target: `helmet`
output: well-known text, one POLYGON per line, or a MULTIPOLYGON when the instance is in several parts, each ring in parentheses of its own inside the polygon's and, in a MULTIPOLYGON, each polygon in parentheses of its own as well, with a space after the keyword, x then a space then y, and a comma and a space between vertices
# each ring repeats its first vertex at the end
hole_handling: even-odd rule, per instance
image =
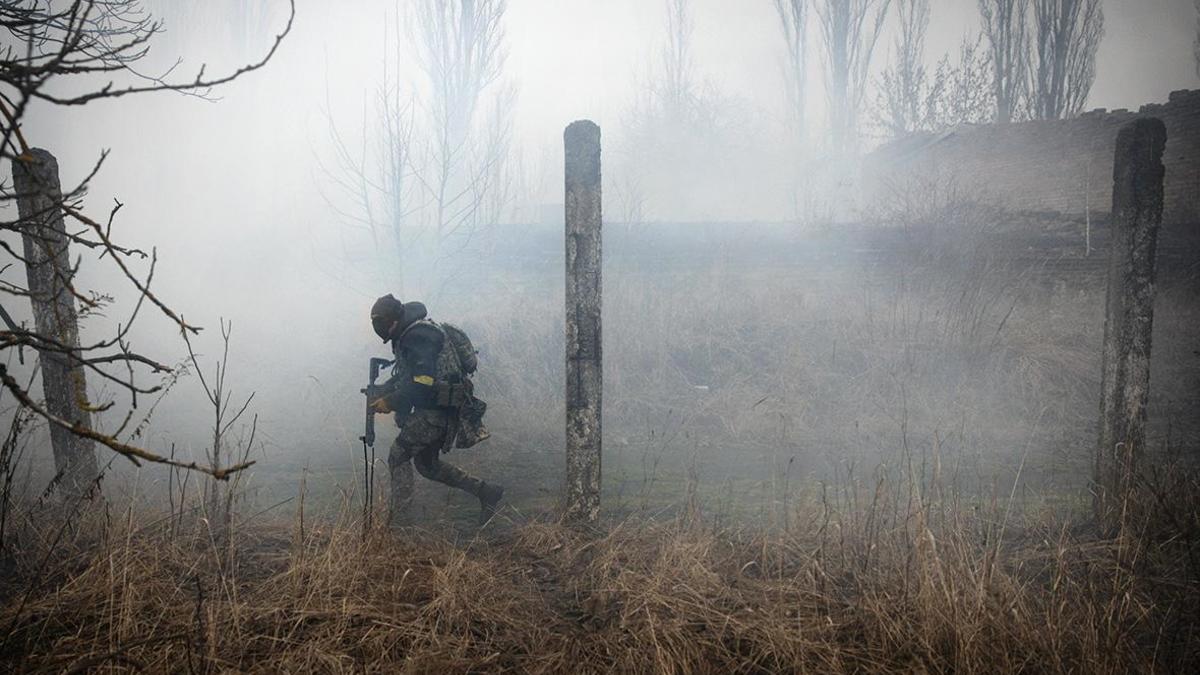
POLYGON ((371 321, 374 332, 385 342, 390 340, 401 330, 414 322, 427 317, 427 310, 424 304, 420 302, 410 302, 404 303, 397 299, 391 293, 377 299, 371 307, 371 321))
POLYGON ((385 342, 389 340, 394 327, 403 322, 405 311, 404 304, 398 300, 390 293, 377 299, 372 306, 370 312, 372 327, 375 333, 385 342))

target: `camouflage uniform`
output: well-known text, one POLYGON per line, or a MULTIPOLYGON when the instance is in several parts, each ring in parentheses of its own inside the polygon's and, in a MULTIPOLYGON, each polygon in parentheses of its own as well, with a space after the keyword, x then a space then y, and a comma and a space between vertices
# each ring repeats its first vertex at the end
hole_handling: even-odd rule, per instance
POLYGON ((466 491, 480 499, 487 511, 499 498, 499 489, 440 459, 439 455, 450 448, 458 431, 457 413, 431 400, 435 387, 463 383, 465 379, 454 348, 446 342, 444 331, 433 321, 423 320, 410 323, 391 344, 396 360, 392 377, 386 386, 395 389, 396 393, 388 397, 401 431, 390 447, 388 460, 391 482, 389 505, 389 520, 394 525, 406 520, 413 496, 412 464, 423 477, 466 491))

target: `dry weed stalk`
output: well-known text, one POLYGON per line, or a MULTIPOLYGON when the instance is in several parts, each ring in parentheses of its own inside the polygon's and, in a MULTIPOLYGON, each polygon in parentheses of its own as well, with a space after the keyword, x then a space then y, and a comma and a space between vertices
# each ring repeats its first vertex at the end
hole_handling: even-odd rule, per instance
POLYGON ((306 520, 303 530, 283 523, 238 523, 233 529, 235 564, 221 574, 208 565, 210 544, 199 520, 182 534, 159 522, 140 526, 130 509, 95 548, 30 600, 14 622, 16 577, 7 579, 0 619, 10 627, 0 652, 4 666, 22 670, 112 668, 203 671, 630 672, 1149 672, 1184 669, 1200 663, 1197 570, 1182 552, 1195 546, 1197 528, 1155 539, 1136 527, 1111 540, 1097 539, 1081 528, 1017 513, 998 531, 1009 504, 971 509, 890 476, 864 489, 849 481, 826 492, 825 504, 797 503, 787 530, 717 529, 694 513, 675 522, 623 521, 590 535, 549 522, 526 522, 507 532, 457 543, 431 532, 416 530, 364 540, 349 500, 333 518, 306 520))

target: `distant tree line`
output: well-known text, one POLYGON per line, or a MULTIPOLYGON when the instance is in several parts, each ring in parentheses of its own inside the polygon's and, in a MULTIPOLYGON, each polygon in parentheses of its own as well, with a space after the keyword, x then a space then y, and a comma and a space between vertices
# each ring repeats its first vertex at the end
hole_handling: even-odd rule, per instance
POLYGON ((1007 122, 1029 119, 1059 119, 1078 115, 1083 109, 1095 78, 1095 57, 1103 32, 1103 13, 1099 0, 977 0, 981 23, 980 37, 963 39, 956 64, 944 56, 934 73, 926 73, 923 58, 923 42, 930 18, 929 0, 897 0, 900 25, 893 65, 883 71, 876 113, 887 135, 895 138, 916 131, 932 131, 962 123, 1007 122))
MULTIPOLYGON (((1100 0, 977 0, 981 32, 963 37, 955 50, 927 62, 926 35, 934 17, 930 0, 770 0, 782 39, 781 82, 786 106, 781 120, 790 147, 816 148, 834 155, 852 155, 861 147, 864 134, 893 138, 919 131, 933 131, 961 124, 1069 117, 1081 112, 1095 77, 1095 54, 1104 31, 1100 0), (809 65, 818 58, 826 112, 826 133, 811 139, 809 65), (873 66, 885 25, 894 25, 889 65, 881 70, 873 66)), ((329 115, 328 128, 334 151, 322 158, 329 179, 321 189, 342 216, 346 233, 375 252, 374 279, 402 288, 403 250, 424 236, 453 253, 496 222, 513 199, 522 165, 510 145, 515 90, 503 76, 506 54, 503 25, 507 7, 503 0, 417 0, 398 10, 384 48, 382 76, 368 89, 361 130, 329 115), (401 74, 410 63, 417 77, 401 74)), ((677 184, 722 183, 712 172, 735 171, 729 161, 714 166, 711 157, 743 155, 768 123, 761 111, 721 91, 704 78, 693 54, 694 18, 692 0, 663 0, 663 38, 619 124, 617 159, 607 197, 617 219, 630 223, 646 219, 653 193, 659 201, 677 184)))
POLYGON ((1103 33, 1104 18, 1100 0, 976 0, 981 22, 980 35, 963 37, 956 54, 944 54, 931 69, 925 59, 925 40, 932 14, 930 0, 773 0, 785 46, 785 85, 793 123, 803 124, 806 26, 810 8, 817 18, 815 35, 820 47, 828 112, 829 140, 835 151, 851 152, 859 145, 860 115, 869 113, 887 138, 950 127, 961 123, 1008 122, 1026 119, 1056 119, 1074 116, 1082 111, 1095 78, 1095 58, 1103 33), (874 105, 864 104, 872 57, 885 20, 891 15, 897 24, 890 63, 877 78, 874 105))

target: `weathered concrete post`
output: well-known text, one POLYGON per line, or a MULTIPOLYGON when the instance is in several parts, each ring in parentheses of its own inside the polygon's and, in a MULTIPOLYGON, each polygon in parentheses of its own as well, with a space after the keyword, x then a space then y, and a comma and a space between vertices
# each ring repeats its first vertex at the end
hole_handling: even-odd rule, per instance
POLYGON ((1115 148, 1112 222, 1102 364, 1101 420, 1094 479, 1094 510, 1099 523, 1106 528, 1114 527, 1131 492, 1138 457, 1144 448, 1148 398, 1157 239, 1162 216, 1164 167, 1162 157, 1166 140, 1165 126, 1159 119, 1137 119, 1119 130, 1115 148))
MULTIPOLYGON (((79 348, 79 333, 74 298, 69 288, 72 276, 69 248, 61 205, 62 200, 57 161, 48 151, 33 148, 28 159, 14 159, 12 170, 18 206, 32 309, 37 333, 71 349, 79 348)), ((40 350, 39 357, 45 404, 50 414, 91 428, 90 413, 86 407, 86 382, 83 370, 73 365, 62 350, 40 350)), ((55 466, 64 495, 80 495, 89 488, 98 471, 92 441, 79 437, 58 426, 49 425, 55 466)))
POLYGON ((566 350, 566 518, 573 521, 594 522, 599 515, 601 480, 601 403, 602 381, 601 314, 601 164, 600 128, 590 120, 572 122, 564 132, 565 156, 566 350))

